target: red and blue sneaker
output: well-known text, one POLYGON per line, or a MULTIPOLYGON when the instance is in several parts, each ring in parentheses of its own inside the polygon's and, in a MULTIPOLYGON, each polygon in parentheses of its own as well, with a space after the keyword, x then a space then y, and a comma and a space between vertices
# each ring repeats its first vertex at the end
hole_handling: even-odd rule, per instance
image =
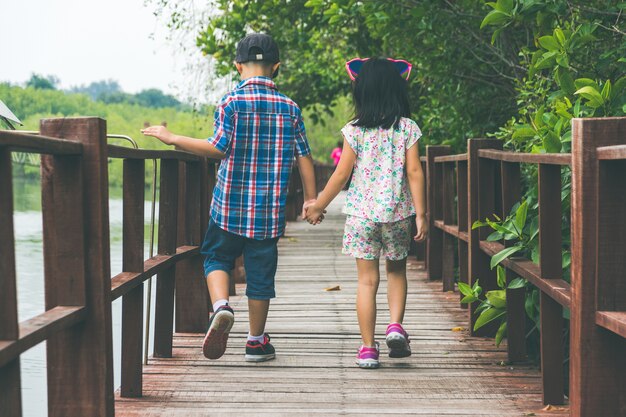
POLYGON ((386 343, 389 349, 389 357, 394 358, 403 358, 411 355, 410 342, 408 333, 403 328, 401 324, 397 323, 392 323, 387 327, 386 334, 386 343))
POLYGON ((246 346, 245 360, 252 362, 261 362, 270 360, 275 358, 275 350, 273 346, 270 342, 270 336, 265 332, 264 337, 262 342, 254 341, 247 341, 246 346))
POLYGON ((379 343, 375 341, 375 347, 368 347, 363 345, 358 349, 358 353, 356 359, 356 363, 360 368, 369 369, 374 369, 380 367, 379 358, 379 343))
POLYGON ((226 349, 229 333, 234 323, 234 313, 232 307, 225 305, 220 307, 214 312, 209 321, 208 331, 207 332, 203 342, 203 353, 206 358, 211 359, 217 359, 223 356, 226 349))

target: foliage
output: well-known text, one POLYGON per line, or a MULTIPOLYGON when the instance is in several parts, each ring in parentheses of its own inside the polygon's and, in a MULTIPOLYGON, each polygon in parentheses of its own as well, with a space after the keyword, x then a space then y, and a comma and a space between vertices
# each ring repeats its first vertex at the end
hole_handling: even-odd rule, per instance
POLYGON ((49 75, 48 76, 44 76, 37 74, 32 74, 30 78, 26 83, 26 87, 31 87, 35 89, 50 90, 55 90, 58 83, 59 83, 59 79, 57 77, 49 75))

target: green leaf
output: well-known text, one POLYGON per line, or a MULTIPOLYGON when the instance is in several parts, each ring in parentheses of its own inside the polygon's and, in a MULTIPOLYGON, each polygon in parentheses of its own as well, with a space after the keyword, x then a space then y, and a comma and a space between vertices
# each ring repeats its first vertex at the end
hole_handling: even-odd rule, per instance
POLYGON ((563 30, 557 27, 554 31, 554 36, 561 46, 564 47, 566 39, 563 30))
POLYGON ((507 289, 516 289, 524 287, 526 284, 526 280, 522 278, 518 277, 511 281, 507 287, 507 289))
POLYGON ((595 88, 591 86, 586 86, 581 88, 574 93, 575 94, 579 95, 588 100, 587 105, 594 108, 600 107, 605 101, 603 97, 599 91, 595 88))
POLYGON ((607 80, 603 87, 602 92, 601 90, 601 95, 604 100, 604 101, 608 101, 610 99, 611 93, 611 81, 609 80, 607 80))
POLYGON ((527 215, 528 205, 526 201, 524 201, 518 208, 516 211, 515 216, 515 225, 517 229, 520 233, 522 232, 526 223, 527 215))
POLYGON ((563 91, 570 95, 574 93, 576 89, 573 78, 570 72, 566 69, 562 67, 558 67, 557 72, 557 81, 559 85, 563 91))
POLYGON ((556 58, 557 52, 555 51, 551 51, 543 54, 540 60, 536 63, 535 68, 538 69, 544 69, 548 68, 553 67, 556 62, 556 58))
POLYGON ((506 313, 506 309, 494 308, 492 307, 482 312, 476 321, 474 326, 474 330, 477 330, 487 324, 496 319, 500 317, 506 313))
POLYGON ((495 231, 489 235, 486 239, 487 241, 492 242, 502 240, 504 236, 501 232, 495 231))
POLYGON ((503 320, 495 336, 495 343, 498 348, 499 346, 506 335, 507 333, 507 321, 503 320))
POLYGON ((557 51, 561 48, 557 40, 552 36, 543 36, 538 39, 538 43, 545 49, 549 51, 557 51))
POLYGON ((509 20, 509 15, 501 11, 497 10, 493 10, 487 14, 480 25, 480 29, 481 29, 488 25, 498 25, 503 23, 509 20))
POLYGON ((512 139, 514 140, 523 139, 528 139, 532 138, 536 135, 536 131, 533 128, 529 127, 520 127, 515 130, 512 135, 512 139))
POLYGON ((514 5, 514 0, 497 0, 496 7, 497 10, 510 14, 512 13, 514 5))
POLYGON ((474 296, 474 294, 471 287, 467 284, 463 282, 458 282, 458 288, 461 293, 466 296, 474 296))
POLYGON ((485 295, 490 304, 496 308, 500 308, 504 309, 506 306, 506 290, 493 290, 486 293, 485 295))
POLYGON ((498 287, 502 288, 506 288, 506 269, 499 265, 497 267, 497 283, 498 287))
POLYGON ((488 224, 478 220, 472 224, 472 230, 474 230, 480 227, 486 226, 488 224))
POLYGON ((472 303, 479 300, 479 299, 472 295, 468 295, 468 296, 463 297, 460 302, 461 303, 463 304, 472 303))
POLYGON ((542 139, 543 146, 547 153, 559 153, 562 147, 559 136, 551 130, 548 130, 542 139))
POLYGON ((507 258, 513 254, 523 249, 521 246, 513 246, 504 249, 496 254, 492 256, 490 264, 491 270, 503 260, 507 258))
POLYGON ((593 80, 588 78, 579 78, 574 81, 575 87, 578 89, 580 89, 587 86, 592 87, 597 90, 599 90, 599 86, 596 81, 593 80))

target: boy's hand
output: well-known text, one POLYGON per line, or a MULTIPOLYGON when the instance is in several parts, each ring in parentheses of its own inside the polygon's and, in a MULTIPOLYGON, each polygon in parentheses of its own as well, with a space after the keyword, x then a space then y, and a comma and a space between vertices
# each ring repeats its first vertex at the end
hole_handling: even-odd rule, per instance
POLYGON ((320 224, 324 218, 324 214, 326 211, 322 209, 315 204, 312 204, 306 208, 306 213, 305 215, 306 219, 310 224, 315 225, 320 224))
POLYGON ((307 208, 313 205, 316 201, 315 199, 311 199, 304 202, 302 209, 301 217, 304 221, 306 218, 306 214, 307 208))
POLYGON ((426 237, 428 233, 428 223, 425 215, 420 215, 422 216, 416 216, 416 224, 417 232, 414 238, 415 241, 419 242, 423 241, 426 237))
POLYGON ((168 145, 174 145, 174 136, 166 127, 162 126, 151 126, 141 130, 141 134, 142 133, 147 136, 152 136, 158 139, 164 143, 168 145))

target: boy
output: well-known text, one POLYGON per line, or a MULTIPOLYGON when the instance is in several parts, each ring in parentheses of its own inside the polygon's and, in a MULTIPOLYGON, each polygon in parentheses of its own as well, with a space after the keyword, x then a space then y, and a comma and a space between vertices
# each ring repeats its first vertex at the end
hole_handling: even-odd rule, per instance
POLYGON ((236 258, 243 254, 246 271, 250 329, 246 346, 245 360, 257 362, 275 358, 275 351, 265 330, 270 299, 275 297, 274 278, 277 266, 277 243, 285 228, 285 206, 288 182, 294 158, 296 156, 305 193, 305 208, 313 202, 316 196, 314 169, 300 109, 291 99, 278 92, 272 78, 277 75, 280 64, 278 47, 270 36, 254 32, 238 42, 235 65, 242 80, 235 89, 224 96, 215 109, 214 135, 206 141, 175 135, 162 126, 152 126, 141 131, 146 135, 153 136, 165 143, 202 156, 221 159, 211 207, 210 220, 201 251, 205 258, 204 265, 206 280, 214 311, 203 344, 203 354, 210 359, 218 359, 224 354, 229 333, 234 321, 234 310, 228 305, 229 293, 228 279, 236 258))

